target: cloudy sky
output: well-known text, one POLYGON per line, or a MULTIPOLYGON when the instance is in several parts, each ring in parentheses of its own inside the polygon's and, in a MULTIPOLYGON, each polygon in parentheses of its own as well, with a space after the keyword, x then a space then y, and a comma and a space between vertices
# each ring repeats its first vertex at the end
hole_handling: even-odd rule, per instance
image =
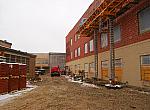
POLYGON ((13 47, 12 48, 23 51, 28 52, 65 52, 65 38, 68 33, 73 27, 86 10, 88 7, 93 1, 94 0, 0 0, 0 39, 5 40, 6 40, 13 43, 13 47))

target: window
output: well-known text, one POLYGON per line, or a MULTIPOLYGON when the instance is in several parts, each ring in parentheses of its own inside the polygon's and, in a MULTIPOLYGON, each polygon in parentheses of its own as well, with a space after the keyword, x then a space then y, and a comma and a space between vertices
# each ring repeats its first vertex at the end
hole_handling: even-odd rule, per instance
POLYGON ((150 55, 143 55, 145 56, 141 56, 141 80, 146 81, 150 81, 150 55))
POLYGON ((88 53, 88 45, 87 42, 84 46, 84 53, 88 53))
POLYGON ((75 43, 77 40, 77 35, 75 35, 75 43))
POLYGON ((114 42, 120 41, 121 39, 121 35, 120 26, 118 25, 114 27, 114 42))
POLYGON ((90 62, 90 68, 95 68, 95 66, 93 65, 95 65, 93 61, 91 64, 90 62))
POLYGON ((147 56, 142 56, 142 64, 150 65, 150 55, 145 55, 147 56))
POLYGON ((150 17, 150 7, 147 8, 143 10, 139 13, 139 25, 140 33, 147 32, 145 31, 150 31, 150 21, 149 23, 150 17))
POLYGON ((77 65, 77 69, 79 72, 80 68, 80 64, 77 65))
POLYGON ((76 34, 75 37, 75 43, 79 38, 80 40, 80 35, 78 34, 76 34))
POLYGON ((93 38, 90 42, 90 52, 94 51, 93 50, 93 38))
POLYGON ((75 57, 77 57, 77 49, 75 49, 75 57))
POLYGON ((86 63, 85 62, 84 67, 85 72, 88 72, 89 70, 89 65, 90 64, 86 63))
POLYGON ((80 23, 79 26, 81 26, 86 22, 87 18, 82 18, 80 23))
POLYGON ((90 75, 92 77, 94 77, 95 70, 95 66, 94 62, 92 63, 90 63, 89 68, 89 73, 93 75, 92 76, 90 75))
POLYGON ((80 39, 80 35, 78 35, 78 39, 80 39))
POLYGON ((122 59, 115 59, 115 67, 121 67, 122 65, 122 59))
POLYGON ((73 52, 71 52, 71 60, 73 57, 73 52))
POLYGON ((89 69, 89 65, 90 64, 86 63, 84 65, 85 74, 85 78, 88 78, 89 69))
POLYGON ((80 56, 80 46, 78 49, 78 56, 80 56))
POLYGON ((107 33, 102 33, 101 36, 101 47, 103 48, 108 46, 108 37, 107 33))
POLYGON ((109 65, 108 61, 102 61, 101 64, 102 68, 108 68, 108 63, 109 65))
POLYGON ((70 44, 72 47, 72 39, 70 39, 70 44))

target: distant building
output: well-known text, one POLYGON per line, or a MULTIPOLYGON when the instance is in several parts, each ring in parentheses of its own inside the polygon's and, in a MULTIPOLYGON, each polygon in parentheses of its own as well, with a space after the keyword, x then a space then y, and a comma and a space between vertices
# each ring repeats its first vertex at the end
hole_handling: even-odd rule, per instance
POLYGON ((56 66, 60 66, 58 67, 63 68, 65 65, 66 54, 64 53, 49 53, 49 62, 50 68, 56 66))
POLYGON ((36 55, 28 54, 30 53, 20 51, 20 50, 11 49, 11 47, 12 43, 8 43, 10 42, 0 40, 0 56, 1 58, 5 58, 5 61, 8 63, 17 63, 26 64, 27 66, 27 76, 29 77, 33 77, 35 74, 35 61, 36 55))
POLYGON ((33 54, 37 56, 36 59, 36 69, 49 69, 49 53, 35 53, 33 54))
POLYGON ((62 68, 65 66, 65 62, 66 54, 64 53, 55 53, 49 52, 51 53, 32 53, 37 56, 36 59, 36 69, 45 69, 49 71, 50 68, 55 66, 59 66, 58 65, 62 68))

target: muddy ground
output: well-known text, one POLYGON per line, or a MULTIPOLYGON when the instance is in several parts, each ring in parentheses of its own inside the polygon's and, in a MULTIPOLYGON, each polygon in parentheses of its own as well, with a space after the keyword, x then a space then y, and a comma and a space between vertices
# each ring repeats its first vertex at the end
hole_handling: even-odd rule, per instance
POLYGON ((2 105, 0 105, 0 110, 150 110, 150 93, 142 93, 138 91, 133 90, 130 88, 125 88, 118 90, 106 89, 105 87, 101 87, 97 88, 81 86, 81 84, 66 81, 68 80, 63 77, 60 77, 52 78, 48 76, 42 76, 43 80, 42 82, 35 83, 39 86, 37 88, 14 99, 2 105))

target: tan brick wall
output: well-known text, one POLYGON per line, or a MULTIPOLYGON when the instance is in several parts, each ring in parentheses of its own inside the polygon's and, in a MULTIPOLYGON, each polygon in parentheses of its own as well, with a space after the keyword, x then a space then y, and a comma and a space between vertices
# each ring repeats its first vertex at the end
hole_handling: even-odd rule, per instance
MULTIPOLYGON (((116 54, 115 52, 116 59, 121 58, 122 60, 122 67, 123 71, 122 78, 121 78, 123 83, 127 81, 130 85, 137 86, 143 86, 144 82, 145 81, 141 81, 141 77, 140 62, 140 56, 142 55, 146 55, 150 54, 150 39, 141 42, 130 45, 115 49, 116 54)), ((83 69, 84 71, 84 64, 86 63, 90 64, 88 63, 94 62, 94 55, 91 56, 83 58, 73 61, 67 63, 66 65, 70 67, 73 72, 75 72, 75 65, 76 65, 80 64, 80 68, 81 70, 83 69)), ((107 52, 99 53, 99 60, 98 73, 99 73, 98 77, 101 78, 101 61, 109 60, 108 61, 109 64, 110 62, 110 55, 109 51, 105 51, 107 52)), ((110 76, 110 67, 108 64, 108 71, 109 75, 107 76, 110 76)), ((150 86, 150 82, 145 82, 146 84, 150 86)), ((90 74, 87 76, 92 77, 94 76, 94 74, 90 75, 90 74)))

